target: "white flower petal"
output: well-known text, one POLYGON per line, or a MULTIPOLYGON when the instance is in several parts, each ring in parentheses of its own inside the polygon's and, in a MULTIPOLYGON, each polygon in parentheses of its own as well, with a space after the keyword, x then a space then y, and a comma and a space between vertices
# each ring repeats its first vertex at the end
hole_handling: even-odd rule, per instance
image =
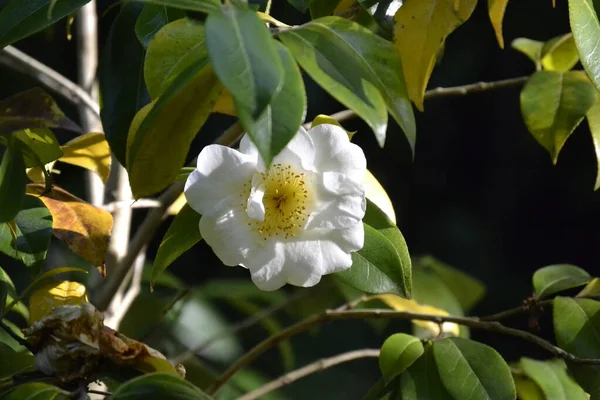
POLYGON ((249 197, 247 203, 247 213, 249 217, 255 220, 260 221, 264 221, 265 215, 265 207, 263 201, 265 190, 264 181, 260 174, 255 174, 252 180, 252 185, 249 197))
POLYGON ((188 204, 195 210, 203 215, 210 212, 220 201, 234 193, 240 193, 242 184, 250 182, 252 176, 256 171, 256 164, 250 157, 228 147, 217 145, 209 145, 204 148, 198 156, 197 167, 189 176, 186 182, 184 191, 188 204))
POLYGON ((327 124, 321 124, 309 130, 307 134, 311 137, 316 149, 316 155, 314 161, 315 170, 321 172, 330 171, 343 173, 361 182, 366 174, 366 161, 364 153, 360 147, 350 142, 347 134, 343 129, 338 126, 327 124))
POLYGON ((208 213, 204 214, 200 220, 199 226, 202 237, 211 248, 217 256, 225 265, 234 266, 245 263, 246 258, 252 254, 260 243, 260 239, 257 234, 248 225, 249 219, 245 211, 239 204, 239 199, 237 195, 233 195, 222 201, 208 213))
POLYGON ((330 231, 328 236, 330 240, 336 243, 342 249, 346 252, 354 252, 359 250, 363 248, 364 244, 364 226, 362 221, 348 228, 344 229, 337 229, 330 231))
POLYGON ((274 158, 272 163, 275 164, 291 165, 294 169, 298 170, 300 168, 306 171, 310 171, 315 170, 313 166, 316 152, 319 150, 315 148, 313 141, 304 128, 300 127, 297 133, 280 153, 274 158))
POLYGON ((250 269, 252 280, 257 287, 262 290, 269 291, 277 290, 287 283, 287 275, 284 269, 285 256, 284 251, 284 243, 273 241, 267 241, 263 248, 255 252, 252 257, 248 259, 244 266, 250 269))
POLYGON ((239 147, 239 151, 244 154, 250 157, 255 161, 257 165, 257 169, 262 172, 265 172, 265 168, 264 163, 257 148, 251 140, 248 134, 244 134, 240 142, 239 147))
POLYGON ((322 174, 316 174, 314 181, 314 189, 316 192, 316 208, 311 214, 306 225, 306 229, 324 228, 331 229, 347 228, 360 222, 364 216, 366 208, 366 202, 364 190, 362 185, 346 175, 334 172, 326 172, 322 174))

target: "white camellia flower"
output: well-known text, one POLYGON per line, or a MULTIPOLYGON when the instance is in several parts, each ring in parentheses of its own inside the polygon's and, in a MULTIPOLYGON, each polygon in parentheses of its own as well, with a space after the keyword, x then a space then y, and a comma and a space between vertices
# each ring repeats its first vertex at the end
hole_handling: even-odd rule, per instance
POLYGON ((250 270, 253 282, 262 290, 275 290, 287 283, 306 287, 316 285, 323 275, 349 269, 352 263, 350 253, 362 249, 364 241, 363 217, 365 213, 366 203, 363 182, 366 171, 366 159, 361 148, 350 142, 345 131, 336 125, 321 124, 307 131, 301 127, 291 141, 273 160, 268 171, 257 149, 246 135, 242 138, 239 151, 220 145, 210 145, 204 148, 198 156, 197 167, 189 176, 185 186, 185 195, 190 206, 202 215, 199 226, 202 236, 225 265, 233 266, 240 265, 250 270))

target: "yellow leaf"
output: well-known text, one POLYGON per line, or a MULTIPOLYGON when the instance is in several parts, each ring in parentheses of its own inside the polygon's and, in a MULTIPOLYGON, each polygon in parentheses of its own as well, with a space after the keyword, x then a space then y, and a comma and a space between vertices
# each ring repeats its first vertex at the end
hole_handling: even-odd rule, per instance
POLYGON ((351 140, 356 132, 347 131, 340 123, 340 122, 333 118, 327 115, 321 114, 317 115, 312 122, 311 126, 311 130, 312 128, 322 124, 328 124, 335 125, 345 130, 348 135, 349 139, 351 140))
POLYGON ((599 297, 600 295, 600 278, 594 278, 588 283, 576 297, 599 297))
MULTIPOLYGON (((450 315, 447 311, 439 309, 435 307, 427 305, 419 305, 416 301, 403 298, 399 296, 391 294, 383 294, 379 295, 375 295, 368 298, 367 301, 374 300, 379 300, 386 304, 389 307, 397 311, 405 311, 415 313, 445 316, 450 315)), ((440 335, 440 328, 438 324, 434 322, 426 321, 413 320, 414 324, 431 332, 435 336, 440 335)), ((458 336, 460 332, 460 328, 456 323, 448 322, 444 322, 442 325, 443 332, 452 334, 458 336)))
POLYGON ((447 36, 470 17, 478 0, 406 0, 394 16, 395 25, 394 36, 395 45, 401 57, 409 96, 419 110, 423 110, 424 93, 435 63, 435 59, 447 36))
POLYGON ((538 385, 534 381, 530 379, 518 376, 514 376, 514 380, 517 393, 518 399, 523 400, 544 400, 545 397, 538 385))
POLYGON ((168 210, 168 215, 175 215, 179 213, 179 212, 183 207, 186 203, 186 198, 184 194, 182 193, 171 205, 168 210))
POLYGON ((332 14, 335 15, 347 13, 346 12, 350 9, 361 7, 360 6, 356 0, 341 0, 334 10, 332 14))
POLYGON ((366 197, 370 200, 382 211, 383 211, 394 224, 396 223, 396 216, 394 210, 393 205, 387 193, 383 187, 371 172, 367 169, 364 182, 365 187, 366 197))
POLYGON ((110 174, 111 158, 111 153, 108 143, 105 138, 104 134, 92 132, 78 137, 66 143, 61 148, 64 154, 59 160, 63 162, 85 168, 94 172, 106 183, 110 174))
POLYGON ((233 101, 231 93, 225 88, 221 93, 217 101, 213 107, 212 112, 215 112, 228 115, 235 116, 236 114, 235 107, 233 101))
POLYGON ((70 250, 87 260, 95 266, 100 266, 104 264, 113 222, 112 216, 109 212, 93 206, 55 185, 50 192, 46 192, 44 185, 36 184, 28 184, 26 193, 40 198, 53 216, 53 233, 55 237, 66 243, 70 250))
POLYGON ((66 281, 48 282, 32 293, 29 302, 30 324, 32 324, 51 314, 54 308, 65 305, 72 305, 81 306, 82 302, 87 302, 86 287, 82 284, 78 282, 66 281))
POLYGON ((508 0, 488 0, 488 11, 490 19, 496 35, 497 40, 499 44, 500 48, 504 49, 504 41, 503 37, 502 28, 503 20, 508 0))
POLYGON ((257 12, 257 14, 261 20, 266 21, 264 22, 270 23, 277 27, 290 27, 290 26, 276 19, 270 15, 267 14, 262 12, 257 12))

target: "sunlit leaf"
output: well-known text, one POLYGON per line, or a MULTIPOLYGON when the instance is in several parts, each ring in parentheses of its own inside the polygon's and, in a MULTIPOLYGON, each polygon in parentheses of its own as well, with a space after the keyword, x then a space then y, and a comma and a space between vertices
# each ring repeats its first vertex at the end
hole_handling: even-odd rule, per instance
POLYGON ((435 63, 436 58, 447 36, 468 19, 473 11, 477 2, 476 0, 426 0, 416 1, 405 1, 394 17, 395 23, 394 42, 401 57, 409 96, 419 110, 423 110, 424 93, 435 63))
POLYGON ((537 270, 533 276, 533 285, 537 298, 543 298, 565 290, 584 285, 589 282, 592 278, 586 271, 576 266, 565 264, 559 264, 545 267, 537 270))
POLYGON ((88 301, 86 293, 86 287, 82 284, 78 282, 66 281, 52 281, 41 286, 30 294, 29 305, 30 325, 51 314, 54 308, 66 305, 79 306, 88 301))
POLYGON ((552 71, 537 71, 528 81, 521 93, 520 101, 522 114, 527 128, 538 142, 543 147, 549 152, 553 163, 557 162, 559 154, 564 144, 573 131, 579 124, 596 101, 597 91, 582 71, 571 71, 564 73, 552 71))
POLYGON ((600 95, 597 94, 597 98, 596 101, 588 111, 586 115, 594 147, 597 164, 597 169, 596 180, 594 186, 594 190, 598 190, 600 187, 600 95))
POLYGON ((513 376, 514 380, 517 394, 519 400, 546 400, 546 398, 541 390, 537 384, 531 379, 520 376, 513 376))
POLYGON ((71 140, 61 147, 63 154, 59 161, 82 167, 94 172, 106 183, 110 175, 111 159, 111 153, 110 148, 105 136, 100 133, 88 133, 71 140))
POLYGON ((563 400, 586 400, 589 398, 582 389, 568 374, 565 363, 561 360, 540 361, 527 358, 521 358, 520 364, 524 373, 534 380, 548 399, 563 400))
POLYGON ((387 338, 382 347, 379 359, 379 367, 386 382, 390 382, 394 378, 403 372, 415 362, 424 352, 424 348, 419 339, 413 336, 401 333, 397 333, 387 338))
POLYGON ((109 212, 93 206, 55 185, 50 192, 46 192, 43 185, 35 184, 28 184, 26 193, 38 197, 45 205, 53 216, 53 233, 55 237, 66 243, 70 250, 82 257, 95 266, 103 266, 106 257, 113 221, 112 216, 109 212))
POLYGON ((597 88, 600 88, 600 59, 597 54, 600 44, 600 24, 593 0, 569 0, 569 15, 571 28, 581 61, 588 75, 594 83, 597 88))
POLYGON ((569 33, 552 39, 545 43, 542 49, 542 57, 541 62, 544 69, 561 72, 566 72, 572 69, 576 65, 579 60, 579 56, 572 33, 569 33))
POLYGON ((146 4, 137 18, 135 25, 135 32, 138 39, 143 46, 147 49, 151 40, 158 31, 164 26, 174 21, 185 17, 185 12, 182 10, 169 7, 162 5, 146 4))
POLYGON ((511 47, 519 51, 524 54, 533 61, 536 66, 537 71, 541 69, 541 64, 542 50, 544 46, 544 43, 539 41, 533 40, 526 38, 517 38, 511 43, 511 47))
POLYGON ((600 278, 593 278, 581 291, 577 296, 578 297, 600 297, 600 278))
POLYGON ((60 158, 63 154, 58 141, 52 131, 46 128, 35 128, 31 129, 26 129, 14 132, 13 137, 19 141, 19 148, 23 154, 26 168, 38 166, 43 166, 60 158))
POLYGON ((494 29, 497 40, 499 44, 500 48, 504 48, 504 40, 502 31, 502 27, 505 10, 509 0, 488 0, 488 12, 492 25, 494 29))
MULTIPOLYGON (((57 105, 52 97, 40 88, 34 88, 29 90, 15 94, 11 97, 0 101, 0 134, 8 133, 28 128, 60 128, 78 132, 82 131, 79 127, 64 115, 57 105)), ((7 7, 5 7, 0 14, 0 26, 2 26, 2 16, 6 11, 7 7)), ((19 4, 19 0, 11 2, 19 4)))

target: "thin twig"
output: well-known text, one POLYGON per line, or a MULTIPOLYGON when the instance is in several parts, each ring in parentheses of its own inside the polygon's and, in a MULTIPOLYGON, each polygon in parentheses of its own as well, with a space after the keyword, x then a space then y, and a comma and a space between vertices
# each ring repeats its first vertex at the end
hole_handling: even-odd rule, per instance
POLYGON ((339 364, 362 358, 371 358, 378 357, 380 353, 380 349, 362 349, 344 353, 331 357, 322 359, 286 374, 262 386, 257 389, 238 398, 238 400, 255 400, 273 391, 286 385, 290 384, 299 379, 314 373, 320 372, 339 364))
POLYGON ((7 46, 0 51, 0 64, 16 71, 32 77, 53 91, 76 105, 83 105, 99 116, 99 104, 86 91, 76 84, 56 71, 12 46, 7 46))
POLYGON ((169 360, 175 365, 183 363, 196 354, 201 353, 220 340, 238 334, 239 332, 252 326, 278 311, 286 307, 296 301, 306 296, 311 291, 308 290, 300 291, 280 302, 267 307, 243 320, 218 332, 194 348, 186 351, 169 360))
POLYGON ((535 310, 553 304, 553 299, 546 300, 533 302, 526 302, 522 305, 518 307, 482 317, 478 318, 482 321, 497 321, 511 317, 517 315, 535 310))
POLYGON ((88 388, 87 393, 91 394, 95 394, 100 395, 107 397, 108 396, 112 396, 112 393, 110 392, 103 391, 97 390, 93 390, 89 389, 88 388))
POLYGON ((161 204, 158 200, 154 199, 147 199, 144 198, 133 201, 131 200, 114 201, 110 203, 104 205, 100 208, 112 213, 119 209, 124 208, 129 208, 133 209, 140 208, 156 208, 161 206, 161 204))
POLYGON ((563 350, 549 342, 529 332, 504 326, 498 322, 481 321, 476 318, 468 317, 445 316, 398 311, 383 309, 363 309, 359 310, 348 310, 342 311, 330 310, 311 316, 300 322, 266 339, 245 354, 220 376, 206 392, 210 394, 214 393, 234 375, 241 369, 247 366, 265 352, 283 341, 312 328, 329 322, 341 320, 362 320, 372 318, 415 320, 429 321, 441 324, 445 322, 451 322, 472 328, 485 330, 519 338, 533 343, 558 357, 577 364, 600 365, 600 359, 588 359, 580 358, 563 350))

